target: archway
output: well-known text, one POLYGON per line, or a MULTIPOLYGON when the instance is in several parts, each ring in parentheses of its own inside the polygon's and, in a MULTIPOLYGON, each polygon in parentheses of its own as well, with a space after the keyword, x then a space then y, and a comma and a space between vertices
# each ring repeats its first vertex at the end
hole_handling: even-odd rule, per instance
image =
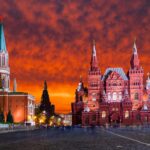
POLYGON ((120 117, 118 113, 116 112, 112 112, 114 113, 110 114, 109 121, 110 121, 110 125, 114 126, 118 126, 120 122, 120 117))

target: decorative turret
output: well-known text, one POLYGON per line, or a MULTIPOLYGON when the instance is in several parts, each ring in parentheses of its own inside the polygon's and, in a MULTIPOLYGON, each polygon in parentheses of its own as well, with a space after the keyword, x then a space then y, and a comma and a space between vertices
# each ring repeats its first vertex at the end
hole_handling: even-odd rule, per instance
POLYGON ((80 102, 83 101, 83 97, 85 94, 85 89, 82 79, 81 75, 80 78, 80 80, 77 87, 75 94, 76 98, 75 97, 76 101, 76 102, 80 102))
POLYGON ((78 85, 77 90, 78 91, 84 90, 84 85, 82 81, 82 76, 80 76, 80 81, 78 85))
POLYGON ((2 19, 0 19, 0 72, 1 78, 3 81, 3 91, 9 91, 9 84, 10 76, 9 78, 10 74, 10 71, 8 63, 8 54, 6 46, 5 36, 4 33, 4 29, 2 21, 2 19))
POLYGON ((144 72, 143 74, 143 69, 140 65, 140 62, 138 57, 138 53, 135 41, 133 47, 133 52, 130 63, 131 64, 131 68, 129 70, 129 86, 130 98, 133 104, 133 109, 135 110, 139 108, 140 106, 141 108, 143 97, 143 76, 144 72))

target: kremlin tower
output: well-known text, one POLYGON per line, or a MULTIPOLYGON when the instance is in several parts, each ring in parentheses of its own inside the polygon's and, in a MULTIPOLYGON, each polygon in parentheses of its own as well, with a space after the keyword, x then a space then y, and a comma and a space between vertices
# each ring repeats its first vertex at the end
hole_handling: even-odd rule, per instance
POLYGON ((1 86, 0 91, 9 91, 10 87, 10 70, 8 61, 9 57, 8 56, 8 52, 6 47, 6 43, 4 33, 4 28, 2 22, 2 20, 0 20, 0 70, 1 86))

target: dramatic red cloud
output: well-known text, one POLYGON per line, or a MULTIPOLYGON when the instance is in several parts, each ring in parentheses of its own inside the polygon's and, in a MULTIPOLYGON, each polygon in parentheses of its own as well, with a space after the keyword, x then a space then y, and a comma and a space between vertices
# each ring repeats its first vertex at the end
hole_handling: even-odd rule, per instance
POLYGON ((8 0, 0 0, 0 13, 4 18, 5 32, 9 54, 11 71, 11 79, 17 78, 18 84, 18 90, 22 91, 26 91, 33 94, 36 98, 37 102, 39 102, 42 93, 44 80, 47 80, 51 102, 56 105, 57 112, 70 112, 70 104, 74 99, 74 92, 79 80, 79 76, 82 75, 85 82, 87 81, 87 74, 90 62, 91 46, 92 39, 95 39, 100 68, 103 74, 108 65, 109 66, 123 67, 126 72, 129 70, 129 63, 132 51, 133 42, 135 37, 137 38, 137 44, 140 60, 145 72, 145 77, 148 71, 150 71, 149 65, 150 49, 149 40, 150 42, 150 26, 149 28, 150 20, 149 18, 150 14, 150 5, 149 0, 137 0, 133 1, 129 0, 122 1, 118 0, 81 0, 77 1, 73 0, 31 0, 27 1, 23 0, 16 1, 8 0))

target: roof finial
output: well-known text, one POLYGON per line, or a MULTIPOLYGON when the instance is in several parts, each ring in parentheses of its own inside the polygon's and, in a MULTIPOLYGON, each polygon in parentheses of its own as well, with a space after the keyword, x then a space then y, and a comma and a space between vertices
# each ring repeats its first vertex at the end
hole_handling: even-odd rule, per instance
POLYGON ((137 55, 137 51, 136 42, 136 36, 134 39, 133 52, 133 53, 137 55))
POLYGON ((95 47, 96 43, 94 39, 93 42, 93 48, 92 52, 93 56, 96 56, 96 45, 95 47))

